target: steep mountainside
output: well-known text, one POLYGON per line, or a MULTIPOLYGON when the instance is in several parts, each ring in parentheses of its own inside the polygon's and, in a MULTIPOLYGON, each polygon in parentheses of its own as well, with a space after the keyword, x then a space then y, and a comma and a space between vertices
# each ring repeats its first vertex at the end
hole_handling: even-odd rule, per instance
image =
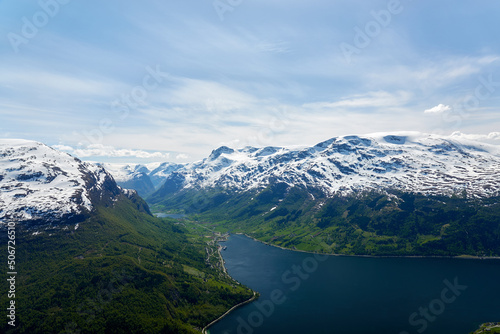
POLYGON ((15 282, 3 280, 2 291, 11 291, 0 296, 1 305, 15 305, 15 314, 10 313, 12 325, 4 321, 0 326, 0 333, 199 333, 203 327, 235 305, 251 297, 254 293, 236 283, 223 273, 215 243, 190 234, 178 223, 153 217, 146 203, 133 191, 121 189, 103 168, 86 163, 39 143, 19 140, 1 140, 0 145, 0 161, 1 189, 0 252, 9 255, 11 276, 15 282))
POLYGON ((286 247, 322 251, 330 253, 390 255, 500 255, 500 151, 497 146, 417 133, 397 133, 333 138, 312 147, 289 149, 276 147, 233 149, 222 146, 201 162, 189 164, 172 173, 161 188, 147 200, 158 209, 198 214, 200 218, 223 223, 228 227, 286 247))
POLYGON ((81 161, 67 154, 55 150, 43 144, 31 141, 19 140, 0 140, 0 224, 10 221, 23 222, 66 223, 80 221, 88 217, 97 205, 113 201, 123 192, 116 184, 110 174, 101 167, 81 161))

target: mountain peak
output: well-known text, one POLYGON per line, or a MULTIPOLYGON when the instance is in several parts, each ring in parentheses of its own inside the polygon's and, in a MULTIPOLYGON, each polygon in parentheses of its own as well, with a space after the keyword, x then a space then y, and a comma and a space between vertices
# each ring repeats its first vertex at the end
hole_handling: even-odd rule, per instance
POLYGON ((395 190, 430 195, 453 195, 466 190, 469 196, 478 197, 486 197, 499 195, 500 181, 496 176, 500 170, 500 158, 497 147, 485 144, 450 137, 414 132, 395 132, 346 136, 331 138, 312 147, 288 148, 269 147, 259 148, 247 147, 237 151, 224 146, 214 150, 208 159, 183 166, 175 172, 178 180, 182 179, 184 183, 179 189, 188 188, 200 189, 214 187, 221 187, 243 191, 250 189, 263 188, 274 182, 279 182, 294 186, 319 190, 328 196, 343 195, 365 191, 395 190), (228 155, 218 159, 223 154, 228 155))
POLYGON ((225 154, 231 154, 235 152, 235 150, 226 146, 222 146, 214 150, 213 150, 209 157, 210 162, 211 161, 217 159, 220 155, 225 154))
POLYGON ((97 202, 106 201, 106 197, 113 197, 121 193, 113 179, 102 167, 83 162, 76 158, 35 141, 12 139, 1 139, 0 144, 0 223, 14 220, 18 222, 31 221, 56 222, 61 221, 70 221, 89 214, 97 202))

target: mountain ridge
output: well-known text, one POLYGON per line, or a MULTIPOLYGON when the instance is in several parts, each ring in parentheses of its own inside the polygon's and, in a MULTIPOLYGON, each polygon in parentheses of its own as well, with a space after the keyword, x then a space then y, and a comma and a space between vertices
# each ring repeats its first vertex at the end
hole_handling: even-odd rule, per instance
POLYGON ((112 176, 102 167, 82 161, 66 153, 61 152, 35 141, 2 139, 0 143, 0 214, 0 223, 15 221, 19 223, 29 222, 62 223, 84 221, 99 204, 109 204, 117 199, 118 195, 134 196, 135 191, 131 190, 126 191, 117 186, 112 176))
POLYGON ((276 147, 215 150, 208 158, 185 166, 172 173, 161 188, 146 199, 154 210, 189 214, 195 219, 212 222, 227 230, 244 233, 260 240, 288 248, 333 254, 409 256, 457 256, 461 255, 500 256, 500 178, 500 158, 497 146, 464 140, 454 140, 434 135, 406 134, 381 134, 369 136, 348 136, 332 138, 314 146, 289 149, 276 147))
POLYGON ((171 173, 185 165, 181 164, 166 162, 159 163, 138 164, 100 163, 96 163, 105 168, 108 172, 112 174, 117 184, 124 188, 133 189, 137 191, 142 196, 147 196, 160 188, 163 184, 165 180, 171 173))
MULTIPOLYGON (((352 136, 334 137, 310 147, 304 147, 297 149, 288 149, 283 147, 245 148, 235 150, 224 146, 215 150, 204 160, 188 164, 171 173, 166 179, 166 183, 175 180, 177 184, 182 183, 181 189, 219 187, 242 191, 257 188, 264 188, 272 182, 282 182, 295 186, 320 189, 329 196, 367 190, 397 189, 402 191, 438 195, 453 195, 466 190, 472 197, 487 197, 499 195, 500 181, 495 175, 500 169, 500 151, 497 146, 466 140, 458 140, 440 136, 413 132, 402 132, 394 134, 381 133, 364 136, 352 136)), ((171 182, 162 187, 171 187, 171 182)), ((157 196, 152 195, 153 203, 157 196)))
POLYGON ((0 324, 0 332, 5 333, 198 333, 204 326, 223 314, 234 305, 250 298, 253 293, 248 289, 236 283, 224 273, 215 234, 208 237, 193 234, 173 220, 155 218, 151 213, 147 204, 135 191, 121 188, 103 167, 82 161, 38 142, 22 140, 0 140, 0 250, 5 254, 9 254, 10 278, 16 282, 15 295, 1 294, 0 301, 3 305, 15 305, 15 315, 12 310, 9 316, 12 322, 0 324))

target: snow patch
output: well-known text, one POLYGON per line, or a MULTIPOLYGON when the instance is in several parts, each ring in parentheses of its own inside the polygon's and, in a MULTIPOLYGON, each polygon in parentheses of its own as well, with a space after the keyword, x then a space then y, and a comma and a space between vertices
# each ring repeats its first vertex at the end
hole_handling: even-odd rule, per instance
POLYGON ((271 183, 285 183, 289 185, 319 189, 328 196, 345 195, 367 190, 381 191, 390 189, 431 195, 452 195, 465 189, 471 197, 486 197, 500 195, 500 180, 497 176, 500 171, 500 147, 472 141, 467 139, 406 131, 391 133, 377 133, 364 136, 347 136, 333 138, 311 147, 277 148, 273 147, 257 148, 246 147, 242 149, 235 150, 224 147, 214 151, 210 158, 186 165, 176 171, 176 179, 184 179, 183 188, 196 189, 219 187, 242 191, 265 188, 271 183))
POLYGON ((1 139, 0 144, 0 208, 0 222, 13 220, 22 221, 44 219, 56 220, 65 217, 70 217, 93 210, 90 191, 93 189, 99 190, 110 176, 101 167, 80 161, 66 153, 60 152, 41 143, 32 141, 12 139, 1 139))

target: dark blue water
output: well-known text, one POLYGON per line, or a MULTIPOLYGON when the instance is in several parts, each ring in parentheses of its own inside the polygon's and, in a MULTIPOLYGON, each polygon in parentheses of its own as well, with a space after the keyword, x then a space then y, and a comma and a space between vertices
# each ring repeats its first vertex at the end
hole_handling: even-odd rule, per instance
POLYGON ((239 308, 209 329, 211 334, 311 333, 362 334, 376 333, 387 334, 411 334, 415 333, 438 334, 467 334, 477 329, 480 323, 500 320, 500 260, 480 260, 421 258, 377 258, 318 256, 311 254, 283 250, 260 243, 241 235, 234 235, 224 244, 228 248, 223 254, 229 274, 240 282, 259 292, 261 296, 258 301, 239 308))

